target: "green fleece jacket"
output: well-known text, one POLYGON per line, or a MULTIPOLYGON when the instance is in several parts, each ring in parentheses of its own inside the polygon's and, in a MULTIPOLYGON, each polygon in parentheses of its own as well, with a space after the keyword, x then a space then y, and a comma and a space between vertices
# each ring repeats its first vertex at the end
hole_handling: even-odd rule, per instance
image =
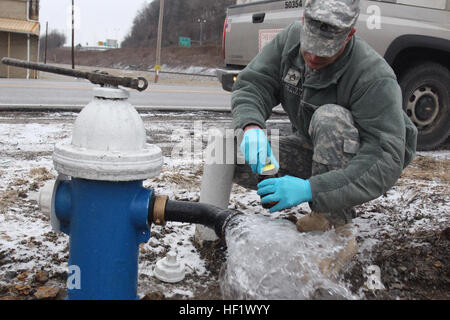
POLYGON ((392 187, 415 155, 417 136, 417 130, 402 109, 402 94, 394 72, 381 56, 374 51, 367 43, 356 37, 349 42, 344 52, 335 62, 309 77, 286 77, 287 73, 301 75, 305 69, 305 63, 301 53, 300 22, 295 22, 279 33, 239 75, 233 87, 232 102, 233 125, 235 129, 243 128, 249 124, 256 124, 266 129, 265 122, 271 115, 273 108, 281 103, 292 124, 295 134, 304 136, 311 141, 308 131, 312 115, 317 107, 327 104, 338 104, 350 110, 360 137, 360 146, 355 156, 345 168, 310 177, 313 200, 310 204, 313 210, 321 212, 330 212, 347 208, 367 202, 380 196, 392 187))

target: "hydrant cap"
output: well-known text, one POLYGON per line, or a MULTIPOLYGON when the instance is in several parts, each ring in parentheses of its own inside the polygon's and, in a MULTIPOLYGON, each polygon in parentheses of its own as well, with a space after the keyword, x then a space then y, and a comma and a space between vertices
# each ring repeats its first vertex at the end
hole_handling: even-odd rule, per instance
POLYGON ((185 276, 185 265, 177 261, 177 257, 175 252, 171 251, 167 255, 166 257, 162 259, 157 262, 155 267, 154 272, 155 277, 162 281, 170 283, 175 283, 183 280, 185 276))
POLYGON ((143 122, 137 111, 125 100, 96 99, 85 107, 76 119, 73 131, 72 144, 77 147, 95 151, 120 152, 138 152, 144 149, 146 142, 146 134, 143 122))

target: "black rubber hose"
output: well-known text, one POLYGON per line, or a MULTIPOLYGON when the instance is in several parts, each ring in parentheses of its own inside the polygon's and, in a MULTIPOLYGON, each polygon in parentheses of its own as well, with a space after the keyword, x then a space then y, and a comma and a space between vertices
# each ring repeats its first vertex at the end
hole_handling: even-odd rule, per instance
POLYGON ((219 238, 223 238, 224 227, 232 217, 241 213, 240 211, 229 209, 222 209, 212 205, 197 202, 179 201, 168 200, 165 209, 165 220, 168 221, 190 223, 200 224, 215 230, 215 232, 219 238))

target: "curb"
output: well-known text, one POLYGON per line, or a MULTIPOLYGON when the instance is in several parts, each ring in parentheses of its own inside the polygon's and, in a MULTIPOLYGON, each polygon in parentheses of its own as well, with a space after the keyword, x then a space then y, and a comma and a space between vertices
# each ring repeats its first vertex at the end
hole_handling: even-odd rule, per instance
MULTIPOLYGON (((79 112, 86 106, 82 105, 73 105, 51 104, 53 105, 45 104, 0 104, 0 111, 23 112, 49 111, 52 112, 79 112)), ((199 111, 222 112, 230 112, 232 108, 228 107, 219 107, 185 106, 135 106, 136 110, 140 112, 153 111, 171 111, 175 112, 190 111, 199 111)))
MULTIPOLYGON (((4 111, 15 112, 79 112, 86 106, 82 105, 44 104, 0 104, 0 112, 6 112, 4 111)), ((231 107, 216 107, 194 106, 135 106, 136 110, 139 112, 159 111, 176 112, 223 112, 231 112, 231 107)), ((277 108, 273 110, 273 113, 278 114, 285 114, 284 110, 277 108)))

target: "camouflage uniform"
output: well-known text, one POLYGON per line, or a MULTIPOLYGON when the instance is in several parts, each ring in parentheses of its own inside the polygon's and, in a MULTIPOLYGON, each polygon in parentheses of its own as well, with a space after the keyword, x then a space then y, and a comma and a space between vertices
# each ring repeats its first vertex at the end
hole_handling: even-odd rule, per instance
POLYGON ((355 24, 359 15, 359 0, 340 0, 336 1, 330 0, 326 1, 322 0, 306 0, 304 6, 304 13, 305 23, 302 32, 302 48, 308 52, 321 57, 330 57, 336 54, 342 47, 346 39, 349 32, 355 24))
MULTIPOLYGON (((353 36, 337 59, 327 66, 316 71, 309 70, 302 54, 302 50, 318 56, 334 57, 343 46, 359 14, 359 0, 307 0, 304 4, 305 23, 296 21, 279 33, 239 75, 233 87, 232 103, 233 129, 243 129, 251 123, 264 129, 274 107, 281 104, 292 124, 294 136, 280 138, 279 151, 280 175, 290 175, 309 180, 312 192, 311 210, 328 214, 330 219, 350 220, 352 214, 349 208, 377 198, 391 188, 399 178, 403 170, 414 158, 416 150, 417 130, 402 109, 402 94, 394 72, 382 57, 360 38, 353 36)), ((255 188, 257 179, 247 166, 238 165, 235 182, 255 188)), ((272 140, 272 149, 277 147, 272 140)))

